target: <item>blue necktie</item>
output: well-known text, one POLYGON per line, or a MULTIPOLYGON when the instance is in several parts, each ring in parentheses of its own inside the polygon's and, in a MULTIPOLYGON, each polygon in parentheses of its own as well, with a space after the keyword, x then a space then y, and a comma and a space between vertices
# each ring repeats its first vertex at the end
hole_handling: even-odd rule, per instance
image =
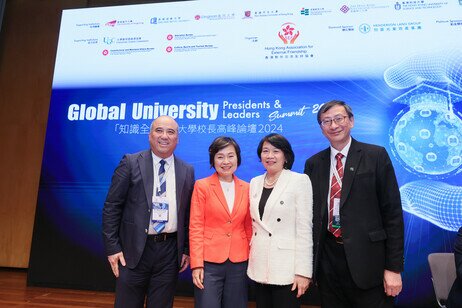
POLYGON ((156 192, 156 196, 161 196, 165 197, 166 195, 166 182, 164 179, 165 175, 166 177, 165 170, 165 160, 160 160, 160 165, 158 173, 158 179, 161 184, 156 192))
MULTIPOLYGON (((164 160, 160 160, 160 165, 158 173, 158 180, 160 184, 157 189, 156 192, 156 196, 162 197, 166 197, 166 180, 165 165, 166 161, 164 160)), ((166 222, 155 222, 153 226, 156 233, 161 233, 164 228, 165 228, 166 222)), ((168 204, 166 203, 161 203, 160 205, 161 209, 165 209, 168 210, 168 204)))

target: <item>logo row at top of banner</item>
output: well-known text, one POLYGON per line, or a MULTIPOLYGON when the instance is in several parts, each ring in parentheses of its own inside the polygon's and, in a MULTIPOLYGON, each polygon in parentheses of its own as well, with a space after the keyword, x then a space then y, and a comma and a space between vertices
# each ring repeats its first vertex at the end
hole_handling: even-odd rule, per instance
POLYGON ((272 1, 239 1, 227 2, 193 1, 70 10, 63 11, 53 87, 84 87, 215 83, 244 82, 273 82, 365 78, 381 78, 386 69, 409 57, 424 53, 436 53, 449 49, 462 50, 462 43, 459 38, 462 27, 462 0, 442 1, 371 1, 359 4, 336 1, 293 1, 286 3, 272 1))

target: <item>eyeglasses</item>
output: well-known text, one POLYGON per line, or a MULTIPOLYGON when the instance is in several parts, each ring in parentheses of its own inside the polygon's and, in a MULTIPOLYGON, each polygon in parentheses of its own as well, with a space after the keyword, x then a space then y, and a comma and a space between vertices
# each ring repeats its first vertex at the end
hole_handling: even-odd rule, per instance
POLYGON ((320 123, 321 126, 324 127, 330 127, 334 121, 336 125, 341 125, 345 123, 345 119, 349 117, 347 116, 342 116, 338 115, 340 116, 335 116, 334 118, 330 118, 322 120, 320 123))

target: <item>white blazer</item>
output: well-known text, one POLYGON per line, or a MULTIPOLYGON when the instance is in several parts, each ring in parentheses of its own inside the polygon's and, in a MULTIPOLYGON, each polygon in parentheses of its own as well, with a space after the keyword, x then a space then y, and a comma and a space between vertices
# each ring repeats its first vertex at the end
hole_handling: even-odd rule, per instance
POLYGON ((306 277, 311 278, 313 269, 313 252, 312 229, 313 204, 312 187, 309 177, 305 174, 296 173, 289 170, 283 170, 266 203, 262 221, 259 214, 259 204, 263 189, 265 174, 253 178, 250 183, 250 212, 252 219, 252 235, 248 268, 247 273, 250 278, 259 283, 279 285, 288 285, 293 283, 296 274, 306 277))

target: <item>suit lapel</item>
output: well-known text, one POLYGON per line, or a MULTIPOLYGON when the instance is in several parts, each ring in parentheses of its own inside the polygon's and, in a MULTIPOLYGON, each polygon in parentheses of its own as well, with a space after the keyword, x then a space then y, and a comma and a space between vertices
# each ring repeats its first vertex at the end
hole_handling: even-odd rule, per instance
POLYGON ((233 211, 230 215, 235 216, 238 212, 242 202, 243 194, 243 185, 239 179, 235 176, 234 175, 235 187, 235 195, 234 202, 233 211))
POLYGON ((288 184, 290 175, 290 171, 286 170, 283 170, 278 179, 266 203, 263 216, 263 222, 270 222, 271 220, 271 213, 276 206, 281 194, 284 192, 288 184))
POLYGON ((341 198, 340 207, 344 204, 349 194, 354 178, 359 166, 362 156, 362 152, 356 141, 353 139, 348 153, 347 158, 344 169, 344 174, 342 182, 341 198))
POLYGON ((153 165, 153 161, 151 153, 149 149, 148 151, 141 152, 138 158, 138 162, 142 179, 144 184, 144 188, 146 196, 148 209, 150 209, 152 201, 153 193, 154 178, 153 174, 154 172, 153 165))
POLYGON ((185 168, 180 160, 178 160, 174 155, 175 173, 175 179, 176 195, 176 199, 177 211, 179 212, 182 210, 178 207, 181 206, 183 202, 181 202, 183 189, 186 178, 185 173, 186 168, 185 168))
POLYGON ((319 181, 320 181, 321 205, 321 217, 323 217, 326 212, 327 208, 327 200, 329 192, 330 184, 330 152, 331 154, 330 147, 328 149, 324 150, 322 156, 321 155, 320 177, 319 181))
MULTIPOLYGON (((253 195, 250 197, 255 200, 258 201, 261 199, 263 188, 264 179, 264 175, 255 178, 254 182, 252 184, 252 191, 253 195)), ((259 221, 260 220, 259 209, 259 204, 260 203, 256 202, 253 204, 251 204, 251 209, 253 218, 254 217, 258 217, 259 221)))
POLYGON ((230 215, 228 206, 222 189, 221 186, 217 173, 214 173, 211 177, 210 182, 212 190, 215 196, 216 196, 220 203, 223 208, 228 215, 230 215))
MULTIPOLYGON (((265 173, 264 175, 256 177, 254 183, 253 183, 251 188, 253 193, 252 197, 256 202, 252 204, 250 209, 252 213, 251 212, 252 217, 259 218, 257 219, 261 222, 260 224, 263 228, 269 232, 270 232, 270 230, 263 220, 260 220, 259 207, 259 200, 261 199, 264 183, 265 173)), ((265 214, 262 216, 265 217, 267 208, 265 207, 265 214)), ((268 205, 268 201, 267 203, 266 205, 268 205)))

